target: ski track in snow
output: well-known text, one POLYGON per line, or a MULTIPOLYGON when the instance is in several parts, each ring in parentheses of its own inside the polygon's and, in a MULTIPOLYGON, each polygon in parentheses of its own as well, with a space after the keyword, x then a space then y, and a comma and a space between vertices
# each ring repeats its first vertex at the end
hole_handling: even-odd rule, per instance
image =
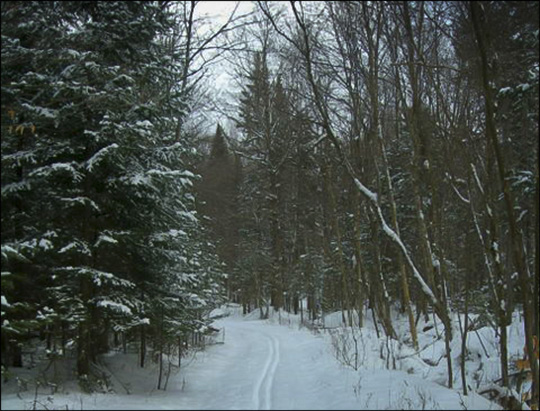
POLYGON ((253 394, 253 398, 255 409, 259 410, 264 409, 269 411, 272 407, 272 388, 277 367, 279 363, 279 343, 278 339, 265 333, 261 333, 267 339, 268 345, 268 357, 262 372, 254 388, 253 394))
POLYGON ((274 357, 271 369, 269 374, 267 378, 266 393, 266 409, 268 410, 272 409, 272 405, 271 400, 272 396, 271 394, 273 386, 276 370, 279 363, 279 342, 277 338, 271 335, 271 338, 274 349, 273 348, 274 357))

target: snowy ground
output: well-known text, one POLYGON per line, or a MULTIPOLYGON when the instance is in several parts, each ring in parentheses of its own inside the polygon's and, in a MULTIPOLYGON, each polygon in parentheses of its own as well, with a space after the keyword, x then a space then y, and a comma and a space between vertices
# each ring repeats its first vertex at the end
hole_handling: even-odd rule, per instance
MULTIPOLYGON (((420 344, 423 349, 417 355, 405 345, 377 338, 371 324, 367 322, 361 333, 355 335, 359 348, 355 357, 341 356, 341 363, 336 359, 335 346, 352 341, 338 329, 316 333, 299 327, 299 316, 274 317, 265 321, 258 320, 258 310, 243 318, 238 307, 223 309, 230 315, 216 321, 216 326, 224 330, 224 344, 210 345, 169 380, 167 391, 156 391, 156 370, 137 368, 135 354, 114 354, 103 359, 106 364, 115 388, 115 393, 85 395, 73 385, 65 385, 59 394, 48 395, 43 387, 36 398, 33 387, 16 395, 17 388, 13 382, 2 386, 2 409, 33 409, 34 398, 39 400, 38 409, 214 409, 500 409, 497 405, 474 393, 466 397, 461 394, 459 364, 455 364, 455 390, 446 388, 446 361, 440 357, 444 348, 442 341, 436 339, 436 328, 421 334, 420 344), (344 358, 357 368, 343 365, 344 358), (434 364, 429 366, 423 359, 434 364)), ((489 359, 472 332, 470 341, 469 378, 473 389, 489 382, 486 376, 497 375, 496 353, 489 338, 489 330, 484 332, 484 343, 489 359)), ((518 327, 510 339, 516 341, 509 351, 521 351, 518 327)), ((326 327, 339 324, 340 315, 330 315, 325 322, 326 327)), ((454 357, 460 353, 458 333, 455 342, 454 357)), ((30 376, 32 370, 20 370, 22 376, 30 376)), ((396 326, 399 330, 405 325, 396 322, 396 326)))

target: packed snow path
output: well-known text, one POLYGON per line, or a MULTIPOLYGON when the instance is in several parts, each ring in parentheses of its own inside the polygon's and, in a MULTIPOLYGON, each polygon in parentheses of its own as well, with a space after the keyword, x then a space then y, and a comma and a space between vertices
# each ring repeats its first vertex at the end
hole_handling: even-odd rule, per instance
POLYGON ((405 372, 376 369, 355 370, 340 365, 334 357, 328 339, 304 329, 299 330, 297 325, 280 325, 258 320, 254 314, 251 318, 231 317, 219 320, 216 325, 225 330, 225 344, 208 347, 206 351, 198 354, 197 361, 185 369, 186 388, 179 394, 176 406, 181 409, 361 409, 415 408, 460 409, 462 400, 467 409, 486 409, 494 406, 483 398, 475 395, 461 398, 458 392, 405 372))
POLYGON ((272 409, 271 402, 272 388, 276 371, 279 361, 280 354, 279 353, 280 348, 278 339, 274 337, 267 335, 268 348, 269 352, 267 361, 259 379, 253 391, 253 395, 254 409, 261 410, 261 409, 268 410, 272 409))
MULTIPOLYGON (((136 354, 117 354, 108 357, 109 370, 121 381, 123 386, 130 387, 131 394, 127 395, 121 386, 116 387, 116 394, 82 394, 74 388, 54 395, 53 403, 43 402, 50 409, 100 409, 123 410, 152 409, 369 409, 485 409, 498 409, 496 405, 475 394, 463 397, 455 390, 451 390, 424 378, 418 374, 384 369, 380 362, 378 345, 367 342, 359 371, 343 366, 336 360, 327 334, 315 334, 298 326, 297 317, 290 326, 288 317, 283 318, 282 325, 258 319, 258 311, 243 318, 236 308, 230 316, 216 321, 215 326, 225 331, 224 344, 210 345, 191 361, 185 359, 180 373, 171 376, 166 392, 155 388, 157 375, 151 374, 148 369, 138 369, 136 354)), ((2 409, 30 409, 34 406, 32 392, 26 391, 21 399, 15 394, 2 394, 2 409)))
MULTIPOLYGON (((275 335, 276 330, 289 333, 291 329, 273 325, 269 325, 259 321, 245 321, 235 318, 218 321, 218 326, 225 330, 225 344, 207 348, 206 352, 198 354, 197 362, 186 370, 186 393, 183 397, 193 397, 193 404, 188 398, 184 399, 189 402, 188 408, 193 407, 204 409, 249 409, 266 410, 278 408, 280 403, 274 387, 277 371, 287 368, 286 364, 280 368, 282 352, 280 338, 284 339, 283 335, 279 336, 275 335)), ((291 363, 292 359, 286 354, 284 361, 291 363)), ((183 400, 178 406, 184 407, 183 400)), ((282 392, 281 386, 276 392, 282 392)), ((281 408, 288 408, 285 404, 281 408)))
POLYGON ((354 384, 358 382, 351 373, 340 366, 332 356, 326 342, 305 330, 298 330, 297 326, 275 325, 263 321, 253 320, 244 321, 239 317, 220 320, 217 325, 225 330, 225 344, 209 347, 206 352, 198 354, 198 361, 186 370, 186 384, 184 398, 178 402, 179 407, 206 409, 282 409, 361 408, 354 394, 354 384), (334 373, 326 373, 328 366, 344 376, 336 379, 334 373), (343 402, 343 391, 348 391, 347 401, 343 402))

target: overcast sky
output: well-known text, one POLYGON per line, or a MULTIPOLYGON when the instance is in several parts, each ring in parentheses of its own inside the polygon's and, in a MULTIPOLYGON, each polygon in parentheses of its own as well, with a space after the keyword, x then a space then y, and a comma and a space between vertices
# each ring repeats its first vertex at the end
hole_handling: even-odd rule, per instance
POLYGON ((253 7, 253 3, 250 1, 242 1, 238 2, 234 1, 200 1, 196 7, 196 15, 201 16, 214 17, 218 23, 224 23, 237 4, 238 4, 237 14, 242 14, 250 11, 253 7))
MULTIPOLYGON (((210 26, 205 25, 204 29, 211 27, 215 29, 225 24, 238 3, 238 7, 235 14, 237 16, 245 14, 251 11, 255 6, 254 2, 248 1, 199 1, 195 9, 195 18, 205 18, 209 19, 210 26)), ((209 80, 214 90, 214 97, 227 91, 232 91, 233 87, 233 81, 229 74, 232 70, 224 59, 214 66, 209 73, 211 77, 209 80)), ((233 126, 222 115, 216 112, 207 112, 205 116, 207 118, 209 130, 213 130, 216 122, 220 121, 227 131, 231 131, 230 127, 233 126)))

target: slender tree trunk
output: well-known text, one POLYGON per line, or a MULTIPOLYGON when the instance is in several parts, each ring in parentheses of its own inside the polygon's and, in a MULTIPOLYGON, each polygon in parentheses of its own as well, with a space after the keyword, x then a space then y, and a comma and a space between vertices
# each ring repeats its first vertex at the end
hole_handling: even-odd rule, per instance
POLYGON ((375 258, 375 264, 373 265, 371 287, 376 310, 386 335, 396 339, 396 334, 393 328, 390 315, 389 302, 390 297, 387 290, 386 283, 382 270, 382 266, 380 250, 379 228, 376 220, 371 220, 370 218, 372 227, 373 239, 373 246, 375 258))
POLYGON ((326 185, 330 202, 331 209, 333 210, 332 220, 336 242, 336 246, 338 254, 337 258, 338 266, 340 271, 341 285, 341 307, 343 324, 350 325, 350 313, 349 294, 347 276, 347 271, 345 267, 340 226, 338 217, 337 204, 333 185, 332 166, 328 165, 325 171, 326 185))
MULTIPOLYGON (((91 331, 91 325, 89 317, 91 317, 90 312, 88 312, 87 317, 80 322, 78 326, 77 360, 77 372, 79 377, 85 376, 89 375, 91 359, 91 345, 93 342, 91 331)), ((89 278, 85 276, 80 276, 80 288, 82 297, 88 311, 90 311, 88 307, 88 302, 91 297, 91 289, 92 285, 89 278)))
MULTIPOLYGON (((446 299, 446 293, 444 279, 440 278, 437 285, 434 276, 434 271, 436 258, 430 238, 423 210, 423 198, 421 190, 422 183, 431 183, 431 169, 432 163, 429 152, 427 133, 421 129, 421 91, 419 85, 420 75, 419 70, 414 63, 418 58, 417 54, 419 49, 415 44, 408 3, 402 2, 401 7, 406 35, 406 41, 408 56, 408 70, 412 94, 412 109, 407 117, 413 145, 412 173, 414 177, 413 189, 417 214, 417 219, 423 254, 424 268, 430 288, 438 290, 437 297, 441 299, 438 309, 434 307, 441 318, 445 331, 445 344, 447 361, 449 388, 453 386, 453 374, 450 342, 452 338, 452 329, 449 309, 446 299), (426 178, 421 178, 424 173, 426 178)), ((428 190, 430 200, 433 204, 433 193, 428 190)), ((423 2, 419 6, 423 9, 423 2)), ((419 11, 422 16, 423 10, 419 11)))
POLYGON ((270 203, 271 215, 271 232, 273 248, 274 263, 272 279, 272 305, 276 311, 283 307, 284 303, 283 298, 283 265, 282 234, 280 225, 279 204, 279 192, 277 176, 272 172, 270 177, 271 195, 270 203))
POLYGON ((461 354, 461 373, 464 396, 468 396, 468 391, 466 377, 466 364, 467 350, 466 346, 468 329, 468 314, 469 292, 469 281, 466 279, 465 301, 464 314, 464 323, 462 339, 461 354))
POLYGON ((540 152, 537 147, 536 179, 536 188, 535 211, 536 218, 535 219, 535 274, 534 289, 533 294, 534 300, 533 307, 535 307, 535 333, 538 339, 540 336, 540 315, 539 308, 540 282, 540 239, 539 235, 540 219, 540 194, 539 165, 540 160, 539 156, 540 152))
POLYGON ((357 286, 356 299, 356 305, 358 316, 358 326, 363 328, 363 308, 365 293, 367 286, 364 282, 365 274, 363 269, 362 254, 362 247, 360 225, 361 218, 360 201, 360 194, 356 192, 355 201, 356 199, 355 216, 355 239, 356 251, 355 255, 356 259, 356 276, 357 274, 356 282, 357 286))
MULTIPOLYGON (((468 193, 470 210, 477 235, 483 251, 485 265, 488 273, 489 282, 495 303, 497 314, 497 324, 502 336, 503 332, 506 336, 506 317, 504 314, 505 307, 501 307, 504 300, 504 288, 502 283, 503 279, 501 263, 501 258, 498 249, 485 243, 480 227, 471 191, 469 187, 468 193)), ((502 383, 504 387, 509 387, 508 364, 507 349, 506 340, 501 337, 499 341, 500 349, 500 358, 502 383)), ((489 202, 490 195, 485 192, 483 188, 479 185, 480 192, 485 196, 486 214, 489 220, 491 241, 498 244, 497 230, 491 210, 493 209, 489 202)), ((472 172, 476 172, 473 166, 471 165, 472 172)), ((469 181, 472 179, 469 174, 469 181)))
POLYGON ((182 349, 182 338, 180 335, 178 338, 178 367, 180 370, 181 366, 181 361, 183 352, 182 349))
POLYGON ((163 359, 164 337, 164 308, 162 304, 161 306, 161 313, 160 317, 161 319, 160 323, 159 336, 159 368, 158 383, 157 390, 161 389, 162 378, 163 372, 163 359))
POLYGON ((12 361, 11 362, 11 366, 16 367, 23 367, 22 352, 21 346, 18 342, 10 343, 11 347, 11 357, 12 361))
POLYGON ((146 328, 144 324, 143 323, 140 327, 140 368, 144 368, 146 352, 146 332, 145 328, 146 328))
POLYGON ((79 340, 77 346, 77 373, 79 377, 81 377, 89 374, 90 368, 90 361, 87 343, 89 338, 86 321, 79 324, 78 336, 79 340))
MULTIPOLYGON (((398 254, 398 264, 400 272, 403 301, 403 304, 406 310, 409 321, 409 327, 414 349, 418 351, 418 342, 417 333, 412 306, 410 299, 410 294, 406 267, 401 254, 398 254)), ((392 213, 392 221, 395 231, 398 236, 400 235, 399 225, 397 215, 397 205, 395 200, 394 193, 387 156, 381 129, 379 124, 378 139, 383 160, 383 165, 386 177, 388 188, 388 192, 392 213)))
MULTIPOLYGON (((140 368, 144 368, 146 352, 146 333, 145 324, 141 324, 140 327, 140 368)), ((144 293, 141 289, 141 302, 144 303, 144 293)))

